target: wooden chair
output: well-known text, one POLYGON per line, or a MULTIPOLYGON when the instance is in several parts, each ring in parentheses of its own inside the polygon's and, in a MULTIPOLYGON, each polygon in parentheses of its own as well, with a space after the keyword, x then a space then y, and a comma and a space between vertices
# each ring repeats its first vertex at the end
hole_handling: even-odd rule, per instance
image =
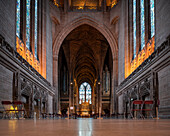
POLYGON ((2 116, 3 119, 7 117, 9 118, 9 119, 14 117, 12 116, 16 114, 15 110, 11 101, 3 101, 1 102, 4 110, 3 111, 3 118, 2 116))
POLYGON ((146 112, 144 113, 149 113, 150 117, 153 118, 153 109, 154 101, 152 100, 145 100, 147 101, 143 101, 143 107, 142 111, 146 112), (144 109, 144 107, 145 107, 145 108, 144 109))
POLYGON ((140 117, 144 119, 142 112, 143 102, 142 100, 135 100, 132 102, 131 111, 131 115, 133 119, 137 117, 135 116, 133 116, 133 111, 135 115, 136 112, 136 116, 138 112, 140 116, 140 117))
POLYGON ((12 103, 16 114, 15 114, 18 119, 21 117, 22 118, 28 117, 27 116, 26 111, 24 107, 24 104, 20 101, 13 101, 12 103))

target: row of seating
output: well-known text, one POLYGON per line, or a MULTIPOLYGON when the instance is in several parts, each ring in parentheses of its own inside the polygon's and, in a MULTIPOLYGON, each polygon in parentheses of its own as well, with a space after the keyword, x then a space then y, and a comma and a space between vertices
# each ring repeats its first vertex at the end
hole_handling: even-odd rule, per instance
POLYGON ((22 118, 28 117, 27 116, 26 111, 22 102, 20 101, 11 101, 13 102, 9 101, 2 101, 1 104, 2 102, 3 110, 3 117, 1 118, 7 118, 11 119, 11 118, 15 119, 13 118, 19 118, 17 119, 22 118))
POLYGON ((132 102, 131 111, 131 116, 133 119, 136 118, 137 115, 135 114, 139 113, 139 116, 144 119, 145 118, 144 114, 149 113, 150 117, 153 118, 153 109, 154 101, 152 100, 145 100, 147 101, 139 100, 135 100, 132 102), (134 112, 134 116, 133 114, 134 112))

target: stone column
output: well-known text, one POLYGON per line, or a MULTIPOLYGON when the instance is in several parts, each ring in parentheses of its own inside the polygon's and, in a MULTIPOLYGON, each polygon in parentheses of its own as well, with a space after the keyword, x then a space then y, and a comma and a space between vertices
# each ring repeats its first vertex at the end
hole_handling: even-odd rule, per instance
POLYGON ((21 98, 21 85, 20 74, 20 70, 18 70, 15 72, 14 81, 15 79, 14 86, 13 99, 14 100, 19 100, 20 102, 21 98))
MULTIPOLYGON (((119 50, 117 51, 118 53, 118 59, 119 59, 118 63, 119 73, 118 72, 119 76, 119 81, 118 79, 119 85, 125 78, 125 43, 126 45, 125 41, 126 43, 125 34, 126 34, 125 31, 125 26, 126 22, 125 21, 126 16, 125 12, 126 14, 125 1, 127 0, 123 1, 125 0, 121 0, 119 4, 121 4, 120 7, 121 5, 120 12, 119 26, 118 47, 119 50)), ((114 57, 113 58, 114 60, 114 57)))
POLYGON ((96 83, 95 83, 92 89, 92 113, 96 112, 95 111, 95 92, 94 94, 95 91, 96 83))
POLYGON ((137 100, 140 100, 141 99, 140 94, 140 83, 138 83, 137 88, 137 100))
POLYGON ((49 112, 48 105, 49 107, 48 100, 48 92, 46 95, 46 99, 45 103, 46 107, 45 108, 46 113, 49 114, 49 112))
POLYGON ((45 79, 46 77, 46 43, 47 45, 46 40, 47 42, 46 37, 47 37, 46 30, 47 26, 46 28, 46 21, 47 17, 46 12, 46 8, 48 3, 49 2, 44 0, 42 1, 42 5, 41 9, 42 7, 42 13, 41 11, 42 17, 42 21, 41 21, 43 28, 42 26, 41 32, 41 36, 39 37, 43 37, 41 39, 42 41, 40 45, 41 45, 41 52, 40 50, 41 54, 40 52, 41 56, 40 60, 41 62, 41 74, 45 79))
POLYGON ((64 12, 66 13, 68 8, 68 4, 67 6, 68 3, 68 0, 64 0, 64 12))
POLYGON ((112 77, 112 81, 111 96, 111 105, 112 109, 111 107, 112 111, 111 110, 112 113, 111 114, 117 113, 116 112, 116 105, 118 104, 116 100, 116 88, 118 85, 118 57, 116 53, 113 55, 113 64, 112 77))
POLYGON ((40 97, 38 100, 38 116, 40 119, 41 115, 41 106, 40 97))
POLYGON ((55 91, 55 95, 54 99, 55 105, 54 103, 55 107, 54 112, 57 113, 58 113, 59 109, 60 101, 58 89, 58 59, 57 55, 53 55, 53 84, 55 91))
POLYGON ((71 88, 71 98, 72 102, 71 100, 71 106, 74 107, 74 84, 75 86, 74 81, 72 81, 71 88))
POLYGON ((30 103, 30 108, 31 106, 30 113, 30 117, 33 118, 34 116, 34 86, 35 85, 31 84, 31 90, 30 103))
POLYGON ((76 111, 75 111, 77 114, 77 110, 79 106, 79 98, 78 100, 79 96, 79 92, 77 91, 79 91, 77 83, 76 84, 75 88, 76 90, 76 111))
POLYGON ((101 117, 102 111, 102 89, 103 91, 102 86, 102 71, 100 74, 100 79, 99 92, 99 119, 101 117))
POLYGON ((133 21, 131 20, 132 14, 131 16, 132 11, 130 11, 134 8, 130 7, 131 6, 132 6, 132 3, 130 3, 130 6, 129 3, 128 5, 129 1, 125 1, 125 24, 124 22, 125 27, 124 32, 125 30, 125 34, 124 37, 125 35, 124 39, 125 37, 124 43, 125 47, 124 45, 125 57, 124 65, 125 69, 125 78, 128 77, 129 73, 130 75, 130 62, 132 58, 132 52, 130 48, 133 48, 130 46, 129 48, 129 45, 133 45, 132 44, 131 42, 133 41, 132 38, 132 23, 133 21), (130 40, 127 39, 129 38, 130 40), (129 8, 127 7, 129 6, 129 8), (130 18, 129 16, 130 14, 130 18))
POLYGON ((68 0, 68 10, 70 10, 72 5, 72 0, 68 0))
POLYGON ((106 0, 104 0, 103 5, 103 11, 106 12, 106 0))
POLYGON ((158 109, 158 105, 159 101, 158 98, 159 100, 158 93, 158 79, 156 71, 155 72, 152 68, 151 72, 151 76, 150 89, 150 100, 154 100, 154 105, 155 103, 154 108, 155 113, 153 113, 157 115, 159 114, 155 112, 159 112, 155 110, 158 109))
POLYGON ((32 116, 32 95, 30 93, 29 100, 29 118, 33 117, 32 116))
POLYGON ((155 72, 152 68, 151 72, 151 76, 150 89, 150 93, 149 91, 150 95, 150 99, 153 100, 154 88, 154 80, 155 76, 155 72))
POLYGON ((40 97, 40 116, 42 119, 42 94, 40 97))
POLYGON ((71 77, 71 72, 69 72, 69 109, 72 105, 72 93, 71 90, 72 92, 71 88, 72 90, 72 86, 71 82, 72 84, 71 77))
POLYGON ((96 87, 96 113, 99 113, 99 109, 98 111, 99 107, 99 86, 97 82, 96 87))

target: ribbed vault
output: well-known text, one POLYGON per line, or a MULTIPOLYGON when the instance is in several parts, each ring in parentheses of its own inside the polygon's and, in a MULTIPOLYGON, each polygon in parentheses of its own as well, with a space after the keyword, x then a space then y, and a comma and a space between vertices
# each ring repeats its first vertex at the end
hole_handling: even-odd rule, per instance
POLYGON ((62 45, 63 51, 64 49, 65 56, 67 63, 68 69, 69 69, 71 73, 73 78, 75 79, 78 84, 79 85, 83 83, 83 82, 87 82, 92 86, 98 77, 99 72, 102 62, 101 55, 105 56, 106 53, 108 48, 109 47, 107 42, 103 35, 97 30, 94 28, 88 25, 81 25, 72 31, 65 39, 62 45))

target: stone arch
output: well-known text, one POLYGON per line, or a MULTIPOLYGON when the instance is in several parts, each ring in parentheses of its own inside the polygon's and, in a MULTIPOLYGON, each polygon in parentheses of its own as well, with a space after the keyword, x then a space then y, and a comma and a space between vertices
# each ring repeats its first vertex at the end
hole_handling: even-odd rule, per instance
POLYGON ((118 44, 115 37, 111 31, 103 24, 99 23, 94 19, 88 16, 82 16, 84 17, 80 17, 73 21, 67 24, 62 30, 56 37, 53 45, 53 56, 54 54, 57 58, 58 56, 59 50, 62 44, 62 43, 67 35, 73 30, 78 27, 84 24, 90 25, 91 26, 98 30, 101 34, 105 37, 109 44, 111 49, 113 58, 114 58, 114 54, 117 54, 118 46, 118 44))

